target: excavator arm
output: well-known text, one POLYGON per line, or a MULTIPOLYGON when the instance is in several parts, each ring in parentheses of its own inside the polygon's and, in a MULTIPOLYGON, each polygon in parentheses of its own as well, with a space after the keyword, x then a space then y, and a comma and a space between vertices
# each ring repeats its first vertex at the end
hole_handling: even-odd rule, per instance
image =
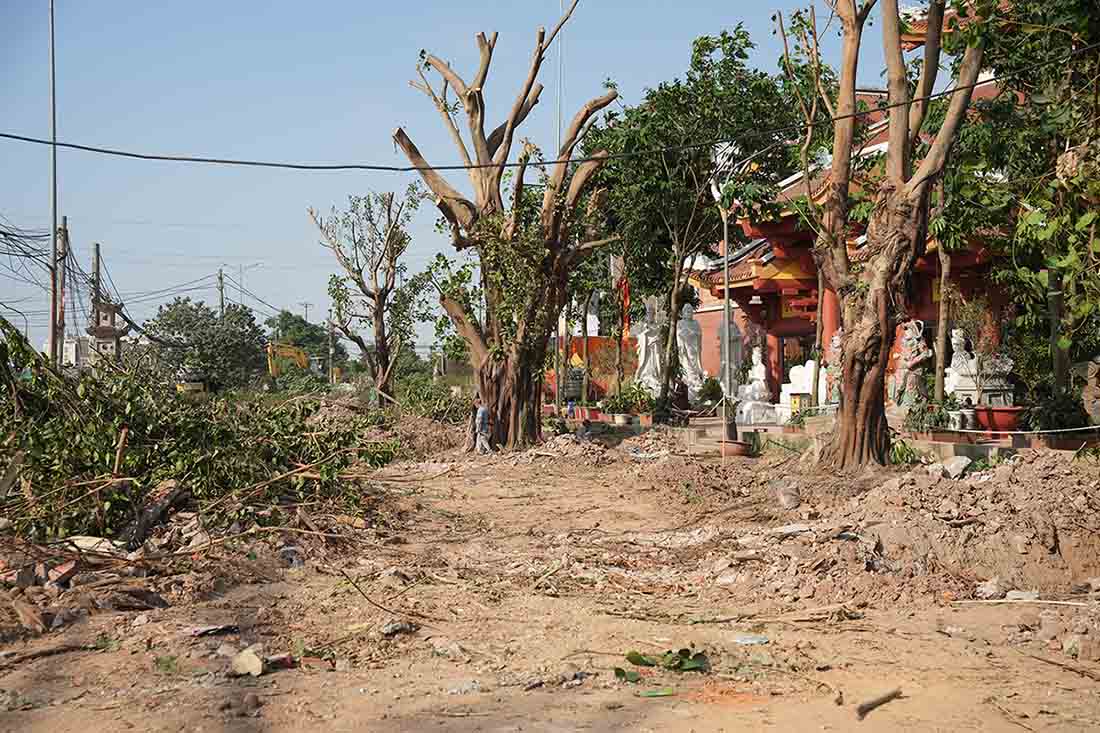
POLYGON ((269 375, 273 378, 278 378, 280 374, 278 359, 288 359, 303 370, 308 370, 310 365, 308 355, 300 348, 292 345, 268 342, 267 347, 267 355, 269 375))

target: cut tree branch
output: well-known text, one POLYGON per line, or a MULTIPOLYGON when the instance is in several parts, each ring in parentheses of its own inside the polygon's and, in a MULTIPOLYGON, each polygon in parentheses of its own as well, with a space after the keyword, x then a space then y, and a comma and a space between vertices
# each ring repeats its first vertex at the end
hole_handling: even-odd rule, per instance
POLYGON ((942 30, 946 0, 932 0, 927 16, 927 30, 924 45, 924 54, 921 72, 915 91, 915 104, 911 105, 909 113, 908 132, 911 148, 916 146, 929 104, 929 97, 933 92, 939 68, 939 63, 942 44, 942 30))
POLYGON ((447 220, 451 223, 456 247, 462 248, 464 240, 459 229, 470 229, 477 220, 477 211, 475 205, 465 198, 447 182, 445 178, 431 168, 429 164, 402 128, 397 128, 393 135, 394 140, 417 169, 422 179, 435 196, 435 203, 447 220))
POLYGON ((882 14, 884 54, 887 67, 889 101, 890 105, 889 118, 888 148, 886 166, 887 175, 896 186, 905 180, 909 159, 909 92, 907 72, 901 46, 901 28, 898 5, 898 0, 885 0, 882 14))
POLYGON ((952 95, 947 114, 928 152, 907 187, 910 198, 922 195, 925 182, 935 178, 942 172, 958 129, 964 120, 973 93, 974 85, 981 70, 984 48, 980 41, 978 44, 967 48, 962 61, 956 85, 957 89, 952 95))

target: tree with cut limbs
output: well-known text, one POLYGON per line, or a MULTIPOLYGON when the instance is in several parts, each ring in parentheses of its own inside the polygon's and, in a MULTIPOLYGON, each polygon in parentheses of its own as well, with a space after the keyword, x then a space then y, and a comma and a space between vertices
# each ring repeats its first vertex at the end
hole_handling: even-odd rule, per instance
POLYGON ((409 289, 402 291, 399 279, 407 269, 401 260, 411 241, 408 226, 424 195, 416 184, 411 184, 402 198, 391 192, 349 197, 348 210, 341 212, 333 209, 327 221, 311 208, 308 213, 322 236, 322 245, 332 251, 345 274, 330 279, 329 291, 333 304, 333 323, 342 335, 357 345, 379 393, 393 397, 392 378, 396 363, 413 325, 409 289), (371 343, 358 331, 361 323, 369 324, 373 339, 371 343), (360 309, 354 301, 357 294, 366 301, 366 311, 360 309))
POLYGON ((464 291, 440 287, 440 303, 467 344, 481 397, 490 412, 493 442, 513 448, 536 441, 540 434, 540 409, 544 362, 551 332, 569 293, 568 282, 573 271, 585 257, 609 240, 591 238, 580 203, 595 174, 607 159, 607 152, 598 152, 579 164, 568 163, 594 116, 617 97, 614 89, 585 103, 566 129, 555 162, 548 164, 540 205, 525 181, 526 169, 535 151, 525 142, 516 169, 510 172, 510 209, 502 192, 516 131, 537 104, 543 88, 536 80, 552 43, 578 4, 576 0, 549 33, 540 27, 526 77, 506 119, 487 133, 484 90, 498 36, 476 35, 480 61, 469 83, 446 62, 431 54, 422 53, 415 87, 424 92, 435 105, 467 169, 474 196, 464 196, 430 165, 402 127, 395 130, 394 139, 430 189, 457 251, 472 250, 477 258, 483 304, 479 304, 464 291), (456 120, 460 107, 466 117, 469 148, 456 120), (426 71, 435 72, 440 81, 430 82, 426 71))
MULTIPOLYGON (((819 231, 814 247, 814 260, 840 298, 844 328, 841 398, 833 440, 821 458, 830 466, 843 470, 888 462, 890 446, 884 390, 889 354, 898 322, 907 317, 909 277, 925 243, 931 188, 943 171, 950 150, 965 117, 983 59, 982 23, 970 23, 963 29, 953 20, 952 48, 965 49, 956 65, 955 88, 943 121, 930 143, 921 136, 944 49, 945 0, 934 0, 929 4, 920 75, 914 86, 908 74, 902 47, 902 25, 897 0, 881 0, 881 23, 888 78, 889 124, 883 176, 874 195, 862 261, 856 265, 849 260, 848 241, 853 149, 856 133, 856 92, 858 63, 866 21, 879 0, 836 0, 831 4, 842 26, 842 54, 835 111, 831 172, 819 231), (915 159, 918 150, 925 152, 919 161, 915 159)), ((987 18, 996 11, 996 0, 964 3, 979 17, 987 18)))

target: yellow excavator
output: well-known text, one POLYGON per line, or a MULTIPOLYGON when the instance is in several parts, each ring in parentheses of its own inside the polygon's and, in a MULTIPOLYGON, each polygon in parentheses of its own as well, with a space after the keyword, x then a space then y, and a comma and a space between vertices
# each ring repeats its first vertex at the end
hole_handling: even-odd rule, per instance
POLYGON ((310 359, 304 350, 294 345, 270 342, 266 346, 269 377, 269 389, 274 387, 282 373, 280 362, 281 358, 288 360, 301 369, 308 371, 310 367, 310 359))

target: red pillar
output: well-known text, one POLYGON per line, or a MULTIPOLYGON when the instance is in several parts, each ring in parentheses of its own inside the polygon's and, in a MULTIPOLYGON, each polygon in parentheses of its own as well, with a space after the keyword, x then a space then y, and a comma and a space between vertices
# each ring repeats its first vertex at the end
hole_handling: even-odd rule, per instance
POLYGON ((834 290, 826 287, 822 299, 822 310, 819 316, 822 320, 822 348, 825 354, 825 361, 830 362, 834 356, 831 352, 831 342, 834 335, 840 327, 840 314, 839 299, 834 290))
POLYGON ((778 402, 780 389, 783 379, 783 361, 781 341, 781 337, 768 330, 766 337, 766 348, 765 361, 769 386, 772 392, 772 401, 778 402))

